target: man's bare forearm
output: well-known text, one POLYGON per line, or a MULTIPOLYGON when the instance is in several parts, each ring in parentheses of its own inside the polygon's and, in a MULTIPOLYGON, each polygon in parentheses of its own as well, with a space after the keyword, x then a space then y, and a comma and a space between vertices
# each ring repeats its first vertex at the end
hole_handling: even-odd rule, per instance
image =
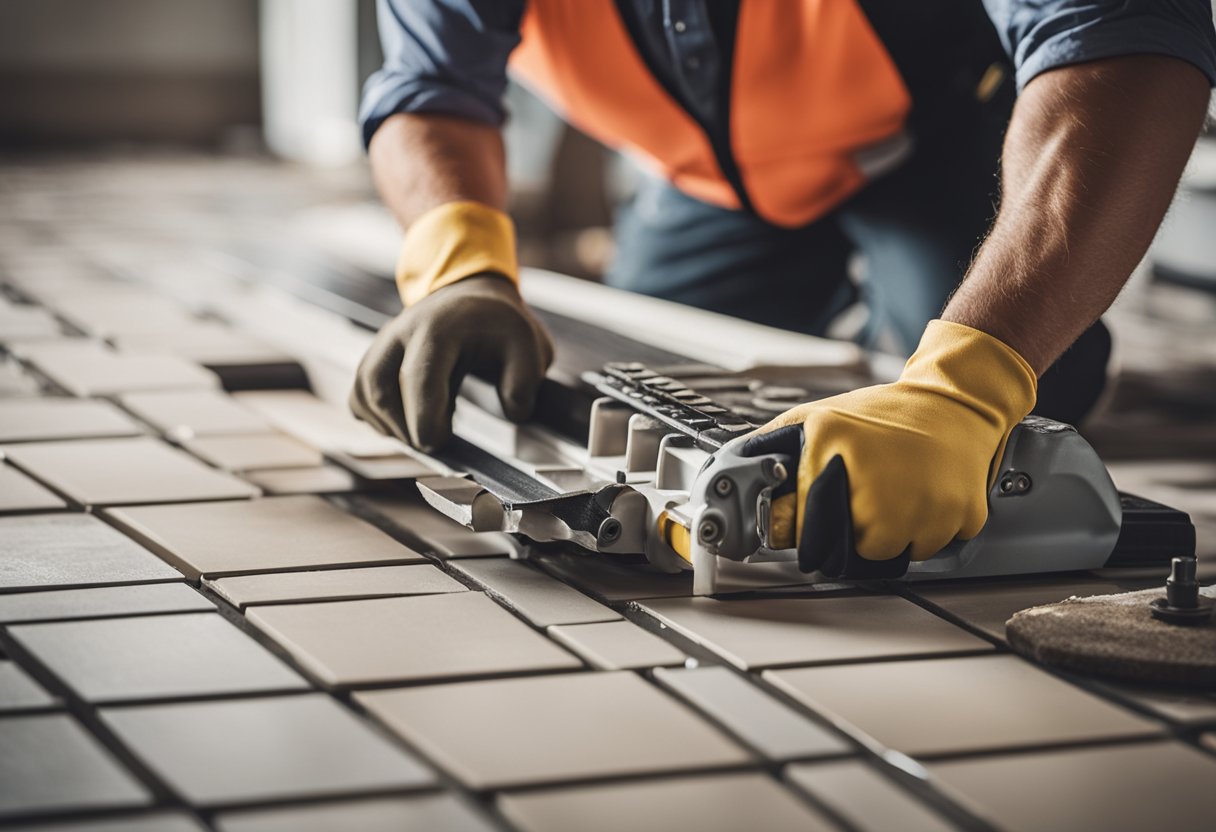
POLYGON ((1048 71, 1028 84, 1015 107, 1004 146, 1002 166, 1002 204, 991 233, 942 317, 989 333, 1015 348, 1040 375, 1108 308, 1148 248, 1170 202, 1205 115, 1209 99, 1209 82, 1198 69, 1181 60, 1155 56, 1128 56, 1048 71))
POLYGON ((458 118, 427 114, 398 114, 387 119, 374 134, 368 151, 376 185, 383 200, 404 228, 433 207, 457 200, 474 200, 505 211, 507 195, 505 158, 501 133, 497 128, 458 118))

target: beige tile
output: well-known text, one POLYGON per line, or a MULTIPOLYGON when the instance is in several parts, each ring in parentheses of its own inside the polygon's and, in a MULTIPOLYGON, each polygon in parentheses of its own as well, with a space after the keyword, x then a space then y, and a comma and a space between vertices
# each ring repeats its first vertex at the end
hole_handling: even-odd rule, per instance
POLYGON ((0 363, 0 399, 6 399, 38 395, 39 387, 36 379, 22 372, 20 367, 13 363, 0 363))
POLYGON ((655 680, 726 728, 768 759, 782 761, 803 758, 841 755, 850 752, 850 747, 844 740, 809 718, 769 695, 731 669, 719 666, 688 669, 674 669, 660 668, 655 671, 655 680))
POLYGON ((52 696, 37 683, 18 665, 12 661, 0 661, 0 715, 11 711, 52 708, 59 704, 59 700, 52 696))
POLYGON ((1154 742, 943 762, 931 765, 929 773, 957 791, 985 817, 1000 828, 1044 832, 1104 832, 1110 830, 1175 829, 1210 829, 1216 812, 1216 795, 1211 786, 1216 780, 1216 759, 1176 742, 1154 742))
POLYGON ((183 447, 206 462, 228 471, 238 472, 261 468, 277 468, 310 467, 320 465, 324 459, 319 452, 283 434, 265 433, 250 435, 205 436, 183 441, 183 447))
POLYGON ((143 390, 174 389, 205 389, 218 387, 219 380, 214 374, 197 365, 169 355, 116 352, 98 343, 81 339, 23 343, 18 351, 19 356, 33 365, 58 385, 77 396, 103 396, 143 390))
POLYGON ((402 798, 389 798, 310 805, 301 807, 276 808, 224 813, 217 818, 217 829, 221 832, 335 832, 411 832, 492 832, 496 827, 449 793, 402 798))
POLYGON ((181 612, 205 612, 215 610, 215 605, 201 594, 183 582, 106 586, 59 590, 43 590, 35 592, 14 592, 0 594, 0 622, 9 624, 27 622, 80 619, 181 612))
POLYGON ((0 442, 129 436, 139 436, 143 431, 132 419, 107 401, 47 397, 0 401, 0 442))
POLYGON ((550 636, 580 656, 593 667, 603 670, 639 669, 683 664, 686 658, 681 651, 661 638, 628 621, 611 621, 596 623, 552 626, 547 631, 550 636))
POLYGON ((132 285, 122 285, 116 287, 59 295, 49 302, 56 312, 80 330, 98 337, 106 337, 126 332, 147 332, 171 334, 174 330, 189 326, 195 321, 180 305, 168 298, 157 295, 145 288, 132 285))
POLYGON ((0 513, 39 511, 47 511, 65 508, 67 504, 64 500, 10 465, 0 463, 0 513))
POLYGON ((785 769, 785 776, 795 785, 847 821, 859 832, 884 832, 895 829, 905 832, 947 832, 958 828, 912 794, 863 762, 853 760, 849 761, 791 765, 785 769))
POLYGON ((424 557, 370 525, 315 496, 286 496, 239 502, 137 507, 111 510, 108 515, 123 528, 193 578, 335 566, 423 562, 424 557))
POLYGON ((269 468, 246 472, 245 478, 266 493, 274 495, 344 493, 355 490, 360 486, 349 472, 332 465, 319 465, 321 466, 298 468, 269 468))
POLYGON ((416 496, 370 496, 359 500, 360 504, 408 539, 416 541, 422 550, 444 559, 455 558, 512 555, 517 548, 508 535, 493 532, 479 533, 471 531, 451 520, 425 504, 416 496))
POLYGON ((101 819, 70 821, 28 828, 22 827, 20 832, 207 832, 199 821, 188 815, 164 811, 152 811, 137 815, 116 815, 101 819))
POLYGON ((1157 689, 1127 684, 1100 682, 1100 688, 1114 695, 1128 700, 1164 719, 1189 726, 1216 724, 1216 690, 1207 691, 1175 689, 1157 689))
POLYGON ((394 682, 482 676, 516 672, 537 672, 578 668, 582 665, 576 658, 526 626, 481 593, 471 593, 251 607, 247 618, 328 686, 343 687, 394 682))
POLYGON ((243 499, 258 495, 257 489, 229 474, 213 469, 156 438, 132 438, 27 443, 5 446, 2 451, 16 465, 81 505, 106 506, 185 501, 243 499))
POLYGON ((523 832, 618 832, 631 829, 652 832, 737 832, 748 828, 776 832, 816 832, 836 829, 834 825, 767 776, 759 774, 730 774, 587 786, 501 795, 498 802, 505 816, 523 832))
POLYGON ((269 426, 265 420, 221 390, 199 390, 195 391, 156 391, 126 394, 118 399, 123 407, 161 432, 177 437, 204 436, 220 434, 247 434, 265 431, 269 426))
POLYGON ((383 436, 368 425, 357 420, 344 406, 324 401, 307 391, 289 390, 260 390, 235 393, 236 400, 257 412, 282 431, 328 453, 342 453, 370 457, 398 457, 405 448, 398 440, 383 436))
POLYGON ((169 331, 147 332, 127 331, 113 335, 112 341, 118 349, 145 352, 167 352, 202 365, 275 364, 291 362, 292 358, 280 350, 267 344, 248 334, 215 321, 191 320, 189 324, 169 331))
POLYGON ((563 624, 572 624, 621 620, 619 614, 524 562, 507 558, 477 558, 457 562, 451 567, 483 586, 534 624, 541 627, 563 624))
POLYGON ((857 596, 853 597, 779 598, 756 600, 721 600, 705 597, 661 599, 642 602, 641 607, 667 625, 742 669, 950 653, 991 649, 991 645, 907 601, 894 596, 857 596))
POLYGON ((412 757, 331 698, 320 694, 212 702, 103 709, 101 718, 140 759, 192 804, 211 807, 261 801, 334 796, 430 786, 434 781, 433 774, 412 757))
MULTIPOLYGON (((436 568, 425 563, 391 566, 276 573, 236 576, 205 581, 206 585, 241 610, 249 605, 295 602, 309 602, 435 594, 467 591, 467 587, 436 568)), ((0 596, 0 609, 4 600, 0 596)))
POLYGON ((25 340, 41 338, 55 338, 63 334, 60 325, 48 311, 39 307, 24 305, 10 305, 0 309, 0 343, 16 340, 25 340))
POLYGON ((521 678, 418 687, 356 694, 355 698, 412 744, 469 787, 483 789, 621 775, 640 775, 748 764, 749 756, 691 711, 629 671, 521 678))
POLYGON ((995 655, 959 658, 878 663, 768 671, 764 677, 816 712, 846 721, 888 747, 912 755, 935 755, 1159 735, 1162 726, 1059 680, 1013 655, 995 655))

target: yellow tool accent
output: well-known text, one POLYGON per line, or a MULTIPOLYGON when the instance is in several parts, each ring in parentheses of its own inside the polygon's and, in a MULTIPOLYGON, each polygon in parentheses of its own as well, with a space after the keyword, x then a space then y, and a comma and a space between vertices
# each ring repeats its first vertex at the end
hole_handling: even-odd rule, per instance
POLYGON ((659 537, 679 555, 687 561, 691 562, 691 535, 690 530, 676 519, 668 512, 664 511, 659 516, 656 524, 659 537))
POLYGON ((937 320, 929 322, 918 348, 895 383, 860 389, 796 407, 760 429, 764 431, 800 423, 804 432, 803 452, 798 469, 797 493, 773 501, 770 540, 774 548, 792 547, 802 534, 804 504, 809 487, 830 460, 840 454, 848 471, 856 550, 864 559, 879 560, 894 558, 910 546, 912 560, 926 560, 956 538, 969 539, 979 533, 987 519, 987 495, 1010 432, 1034 405, 1037 387, 1035 372, 1012 348, 988 334, 960 324, 937 320), (793 538, 774 540, 777 529, 790 529, 789 516, 796 516, 793 538))
POLYGON ((402 301, 408 308, 438 289, 477 274, 492 273, 506 277, 518 286, 519 281, 513 221, 505 213, 482 203, 471 201, 455 201, 438 206, 419 217, 409 228, 404 238, 396 270, 396 279, 402 301))

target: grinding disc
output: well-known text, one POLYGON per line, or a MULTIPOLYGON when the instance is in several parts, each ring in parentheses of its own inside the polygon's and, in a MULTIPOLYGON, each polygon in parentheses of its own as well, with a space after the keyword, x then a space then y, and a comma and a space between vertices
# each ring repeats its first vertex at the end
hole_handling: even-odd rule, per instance
MULTIPOLYGON (((1008 641, 1015 650, 1034 660, 1066 670, 1133 681, 1193 687, 1216 687, 1216 621, 1198 626, 1179 626, 1157 620, 1151 615, 1149 602, 1165 594, 1160 588, 1120 594, 1067 599, 1061 602, 1032 608, 1017 613, 1005 624, 1008 641)), ((1203 592, 1210 597, 1211 587, 1203 592)))

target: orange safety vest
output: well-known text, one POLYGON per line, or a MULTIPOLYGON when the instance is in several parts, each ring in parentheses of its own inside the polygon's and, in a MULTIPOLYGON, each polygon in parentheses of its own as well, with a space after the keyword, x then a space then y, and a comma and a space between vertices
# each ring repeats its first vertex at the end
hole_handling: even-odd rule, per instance
MULTIPOLYGON (((778 226, 797 227, 818 219, 867 182, 867 157, 882 158, 882 148, 899 144, 912 99, 896 65, 855 0, 762 0, 740 4, 730 89, 729 148, 743 191, 757 215, 778 226)), ((697 199, 729 209, 741 209, 745 203, 726 175, 709 137, 693 117, 673 99, 646 66, 612 0, 530 0, 521 26, 522 42, 512 54, 511 67, 518 76, 578 128, 607 145, 648 161, 678 188, 697 199)))

